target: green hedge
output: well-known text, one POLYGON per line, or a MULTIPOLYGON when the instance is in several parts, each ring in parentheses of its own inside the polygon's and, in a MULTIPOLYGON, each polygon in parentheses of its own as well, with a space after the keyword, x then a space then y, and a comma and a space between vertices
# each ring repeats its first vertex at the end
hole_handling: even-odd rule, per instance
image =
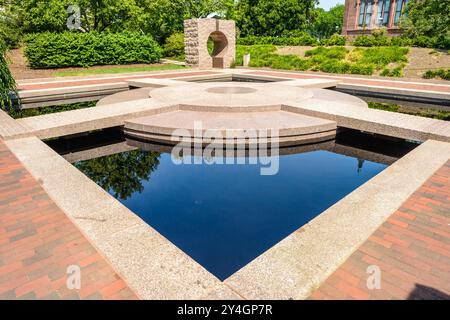
POLYGON ((402 36, 387 36, 381 32, 374 32, 374 35, 364 35, 356 37, 353 41, 349 41, 346 37, 336 34, 327 39, 321 39, 320 41, 306 33, 298 36, 266 37, 251 36, 243 38, 239 38, 237 42, 240 45, 265 45, 288 46, 343 46, 347 44, 362 47, 398 46, 411 47, 439 48, 444 49, 450 49, 450 38, 445 35, 438 37, 430 37, 420 36, 413 38, 402 36))
POLYGON ((13 104, 12 100, 15 95, 16 89, 16 84, 14 79, 10 71, 6 60, 5 55, 7 48, 5 41, 0 37, 0 109, 9 109, 13 104))
POLYGON ((320 41, 320 45, 325 46, 342 46, 346 45, 347 39, 346 37, 338 34, 335 34, 330 37, 331 38, 325 39, 321 39, 320 41))
POLYGON ((240 38, 237 40, 237 44, 242 45, 266 45, 289 46, 314 46, 319 44, 319 41, 315 38, 306 33, 295 37, 274 37, 266 36, 262 37, 254 36, 249 36, 244 38, 240 38))
POLYGON ((158 61, 162 56, 162 49, 154 39, 150 36, 130 32, 116 33, 99 33, 95 32, 85 33, 68 32, 60 33, 48 33, 32 34, 27 36, 25 40, 26 44, 25 53, 31 68, 87 67, 97 65, 114 65, 138 63, 152 63, 158 61))
POLYGON ((395 36, 393 37, 383 36, 364 35, 356 37, 352 44, 355 46, 367 47, 386 46, 395 46, 414 47, 433 48, 450 49, 450 38, 446 36, 437 37, 433 37, 419 36, 412 38, 404 36, 395 36))

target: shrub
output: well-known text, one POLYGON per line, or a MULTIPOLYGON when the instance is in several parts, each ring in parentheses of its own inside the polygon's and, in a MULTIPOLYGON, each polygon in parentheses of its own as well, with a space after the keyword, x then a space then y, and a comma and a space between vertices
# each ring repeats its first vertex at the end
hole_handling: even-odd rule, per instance
POLYGON ((167 57, 180 58, 184 57, 185 52, 184 49, 184 33, 180 32, 178 32, 173 34, 169 37, 167 39, 164 46, 164 56, 167 57))
POLYGON ((239 38, 237 42, 240 45, 267 45, 290 46, 314 46, 318 44, 317 39, 313 37, 306 33, 302 33, 300 34, 296 34, 296 36, 271 37, 269 36, 260 37, 254 36, 250 36, 243 38, 239 38))
POLYGON ((352 44, 355 46, 362 47, 369 47, 373 46, 373 44, 372 37, 370 37, 366 35, 364 35, 356 37, 352 44))
POLYGON ((399 62, 407 62, 406 54, 408 53, 409 49, 401 47, 379 47, 375 48, 365 48, 367 49, 358 48, 354 49, 354 54, 360 53, 361 55, 360 62, 366 64, 374 64, 378 68, 383 67, 390 63, 399 62))
POLYGON ((446 69, 439 69, 435 70, 430 70, 426 71, 422 77, 426 79, 439 78, 443 79, 444 80, 450 80, 450 69, 444 70, 446 69))
POLYGON ((322 39, 320 42, 320 45, 329 46, 343 46, 346 44, 347 38, 344 36, 337 34, 333 34, 330 38, 326 39, 322 39))
POLYGON ((333 47, 329 48, 323 47, 322 46, 306 51, 305 54, 306 57, 311 56, 318 56, 323 57, 329 59, 343 59, 345 58, 348 51, 346 48, 342 47, 333 47))
POLYGON ((356 38, 353 43, 354 46, 372 47, 377 46, 388 46, 390 43, 390 39, 387 35, 387 32, 385 28, 379 28, 381 29, 377 29, 373 30, 371 36, 363 35, 356 38))
POLYGON ((399 67, 386 71, 391 76, 401 76, 404 64, 407 60, 406 56, 409 48, 397 47, 354 48, 351 52, 346 48, 342 46, 326 47, 321 46, 312 49, 305 52, 305 59, 295 55, 280 55, 276 54, 277 47, 273 45, 257 45, 255 46, 238 46, 236 65, 243 65, 243 55, 247 53, 251 55, 250 67, 268 67, 287 70, 305 70, 320 71, 332 73, 344 73, 370 75, 391 63, 398 63, 399 67))
POLYGON ((260 65, 263 61, 268 64, 268 58, 276 51, 276 47, 272 45, 262 45, 246 46, 238 45, 236 49, 236 65, 241 66, 243 65, 243 56, 246 54, 250 54, 251 56, 250 66, 267 66, 265 65, 260 65))
POLYGON ((387 46, 390 42, 388 37, 383 35, 384 36, 377 36, 379 37, 363 35, 362 36, 355 37, 357 38, 353 41, 353 46, 366 47, 387 46))
POLYGON ((368 75, 372 75, 374 71, 375 68, 373 64, 367 64, 357 63, 351 65, 349 71, 352 74, 368 75))
POLYGON ((330 73, 336 73, 341 74, 348 73, 351 67, 351 66, 348 62, 331 59, 323 63, 319 66, 319 70, 330 73))
POLYGON ((403 70, 404 66, 403 64, 401 65, 396 67, 392 69, 386 68, 384 68, 380 74, 381 76, 396 77, 401 77, 403 74, 403 70))
POLYGON ((0 37, 0 109, 10 109, 13 105, 13 97, 16 97, 16 84, 14 79, 10 71, 6 60, 5 55, 7 48, 5 41, 0 37))
POLYGON ((54 33, 31 34, 25 38, 26 43, 25 54, 32 68, 45 68, 76 67, 74 66, 86 67, 96 65, 111 65, 141 63, 152 63, 158 61, 162 55, 162 50, 152 37, 136 33, 129 32, 117 33, 78 33, 74 32, 54 33))

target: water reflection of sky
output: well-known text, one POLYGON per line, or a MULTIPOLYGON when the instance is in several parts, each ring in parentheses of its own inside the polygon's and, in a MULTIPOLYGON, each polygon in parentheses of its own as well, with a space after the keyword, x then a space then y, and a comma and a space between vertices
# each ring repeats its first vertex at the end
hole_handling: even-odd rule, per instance
POLYGON ((141 180, 143 188, 122 202, 162 234, 219 278, 224 279, 242 267, 272 246, 319 214, 384 169, 385 165, 332 153, 325 150, 299 154, 280 156, 279 173, 272 176, 260 176, 260 165, 174 165, 169 154, 160 154, 158 167, 151 173, 149 181, 141 180))

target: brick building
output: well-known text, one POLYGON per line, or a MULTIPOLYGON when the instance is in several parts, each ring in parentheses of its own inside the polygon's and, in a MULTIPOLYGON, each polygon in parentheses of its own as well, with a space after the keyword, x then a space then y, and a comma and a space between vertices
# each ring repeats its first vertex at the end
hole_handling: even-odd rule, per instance
POLYGON ((400 33, 399 27, 398 26, 403 12, 409 0, 345 0, 345 8, 343 28, 342 34, 347 36, 366 34, 370 34, 373 29, 384 27, 386 28, 389 35, 396 35, 400 33))

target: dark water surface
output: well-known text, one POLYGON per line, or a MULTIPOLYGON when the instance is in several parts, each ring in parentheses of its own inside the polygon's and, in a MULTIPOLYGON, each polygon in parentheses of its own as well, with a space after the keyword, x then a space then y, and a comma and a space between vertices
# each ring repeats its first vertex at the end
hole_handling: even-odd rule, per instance
MULTIPOLYGON (((279 156, 279 173, 271 176, 260 176, 261 165, 206 165, 174 164, 169 153, 135 150, 73 163, 75 166, 163 235, 220 279, 225 279, 297 229, 305 224, 386 168, 391 163, 417 146, 411 143, 379 139, 369 135, 351 132, 338 135, 331 149, 279 156)), ((104 144, 105 137, 118 146, 125 142, 120 130, 96 133, 91 137, 50 141, 49 145, 64 156, 96 149, 104 144)))

